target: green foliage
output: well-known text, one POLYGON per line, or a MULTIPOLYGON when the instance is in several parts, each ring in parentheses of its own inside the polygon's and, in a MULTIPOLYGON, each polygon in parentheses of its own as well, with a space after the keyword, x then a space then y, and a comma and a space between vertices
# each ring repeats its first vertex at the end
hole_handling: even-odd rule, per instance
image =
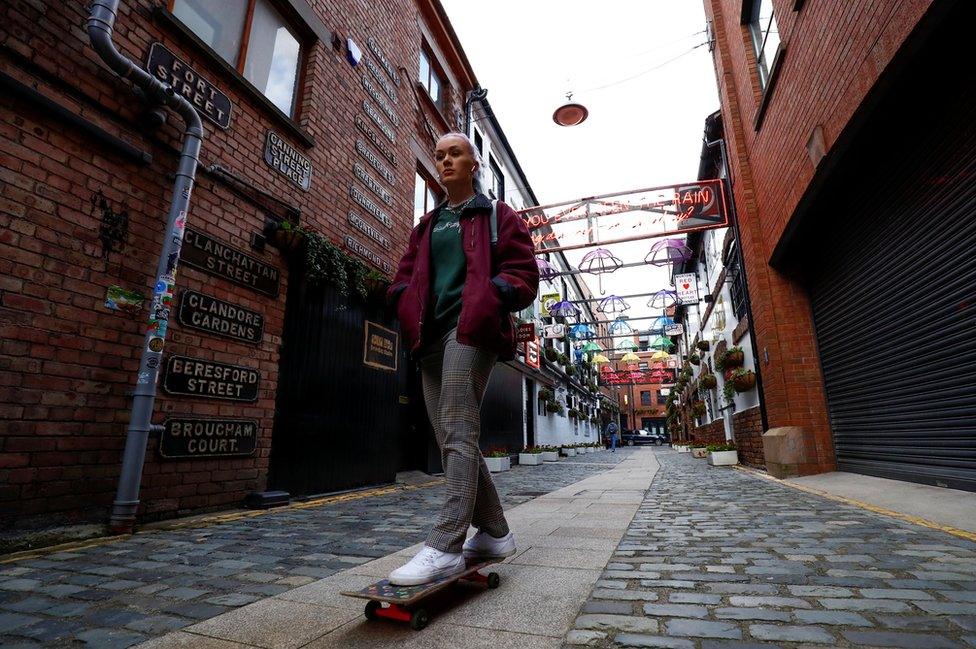
POLYGON ((715 444, 707 446, 707 451, 711 452, 736 451, 738 449, 734 443, 726 443, 724 444, 715 444))
POLYGON ((313 285, 331 284, 343 297, 349 297, 351 289, 355 291, 365 300, 369 292, 365 281, 370 269, 363 263, 351 257, 318 232, 301 227, 295 229, 302 234, 305 240, 303 262, 307 280, 313 285))

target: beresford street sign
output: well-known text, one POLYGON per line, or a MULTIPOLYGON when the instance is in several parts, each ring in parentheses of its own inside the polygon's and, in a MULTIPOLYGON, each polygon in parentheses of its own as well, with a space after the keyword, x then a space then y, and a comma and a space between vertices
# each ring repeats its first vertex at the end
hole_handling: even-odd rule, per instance
POLYGON ((196 358, 176 355, 168 358, 165 378, 163 386, 168 394, 182 395, 238 401, 253 402, 257 400, 260 381, 260 371, 254 368, 227 364, 196 358))
POLYGON ((195 70, 178 58, 161 43, 156 42, 151 45, 147 59, 146 70, 157 79, 171 86, 175 93, 185 98, 196 110, 201 115, 225 130, 229 127, 233 107, 228 97, 212 83, 200 75, 195 70))

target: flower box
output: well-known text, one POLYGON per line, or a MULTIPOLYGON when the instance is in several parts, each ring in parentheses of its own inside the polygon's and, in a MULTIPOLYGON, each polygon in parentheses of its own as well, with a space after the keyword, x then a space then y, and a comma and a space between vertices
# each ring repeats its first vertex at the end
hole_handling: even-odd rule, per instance
POLYGON ((501 472, 510 470, 510 458, 506 456, 507 457, 488 457, 484 458, 489 471, 493 473, 501 472))
POLYGON ((565 456, 570 457, 574 457, 576 454, 576 449, 567 447, 562 447, 561 451, 565 456))
POLYGON ((730 450, 728 451, 713 451, 708 453, 708 461, 711 466, 730 466, 738 464, 737 450, 730 450))
POLYGON ((690 452, 690 447, 686 445, 677 444, 679 445, 673 445, 673 449, 680 453, 685 453, 690 452))
POLYGON ((543 462, 542 453, 519 453, 519 465, 541 465, 543 462))
POLYGON ((691 453, 693 458, 703 459, 707 457, 708 453, 707 449, 704 447, 697 447, 691 449, 691 453))
POLYGON ((544 451, 541 455, 544 462, 559 462, 559 451, 544 451))

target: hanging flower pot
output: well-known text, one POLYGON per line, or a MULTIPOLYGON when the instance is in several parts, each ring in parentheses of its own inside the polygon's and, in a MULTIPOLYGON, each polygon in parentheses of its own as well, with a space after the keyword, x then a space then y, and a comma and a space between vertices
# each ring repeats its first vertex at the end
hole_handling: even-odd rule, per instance
POLYGON ((711 373, 705 373, 700 376, 699 380, 699 384, 702 388, 711 390, 717 388, 717 379, 715 375, 711 373))
POLYGON ((724 368, 732 368, 741 367, 744 362, 744 351, 739 347, 732 347, 725 352, 722 363, 724 368))
POLYGON ((700 356, 697 354, 693 354, 688 358, 688 362, 695 366, 697 366, 700 364, 701 360, 700 356))
POLYGON ((283 222, 283 226, 276 230, 275 229, 273 242, 282 254, 288 256, 297 252, 300 248, 304 239, 304 234, 299 230, 294 229, 287 222, 283 222), (286 223, 289 227, 283 227, 286 223))
POLYGON ((710 342, 706 340, 696 342, 696 347, 701 351, 708 351, 710 348, 710 342))
POLYGON ((745 392, 754 388, 756 384, 756 374, 751 370, 736 369, 732 371, 731 378, 735 391, 739 393, 745 392))
POLYGON ((544 347, 544 355, 547 360, 551 362, 555 362, 559 356, 559 352, 555 348, 551 347, 544 347))
POLYGON ((706 407, 705 403, 701 401, 696 401, 692 406, 692 411, 693 415, 697 418, 703 418, 706 414, 706 407))

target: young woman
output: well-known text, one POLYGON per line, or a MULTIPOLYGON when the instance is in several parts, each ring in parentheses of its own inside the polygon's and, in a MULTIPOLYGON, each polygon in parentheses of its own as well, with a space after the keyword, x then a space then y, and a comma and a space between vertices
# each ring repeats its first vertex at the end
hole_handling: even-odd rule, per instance
POLYGON ((425 404, 440 448, 448 496, 422 550, 405 565, 391 572, 390 582, 402 585, 420 584, 464 570, 466 556, 511 556, 516 546, 490 475, 479 449, 480 406, 494 362, 515 358, 514 326, 510 313, 528 307, 536 296, 539 278, 531 238, 524 222, 505 202, 496 202, 497 243, 492 246, 491 225, 492 201, 480 192, 477 181, 481 158, 470 140, 461 133, 447 133, 436 143, 435 160, 440 182, 447 192, 447 200, 422 217, 413 231, 388 295, 396 306, 405 343, 420 364, 425 404), (469 523, 479 531, 465 543, 469 523))

